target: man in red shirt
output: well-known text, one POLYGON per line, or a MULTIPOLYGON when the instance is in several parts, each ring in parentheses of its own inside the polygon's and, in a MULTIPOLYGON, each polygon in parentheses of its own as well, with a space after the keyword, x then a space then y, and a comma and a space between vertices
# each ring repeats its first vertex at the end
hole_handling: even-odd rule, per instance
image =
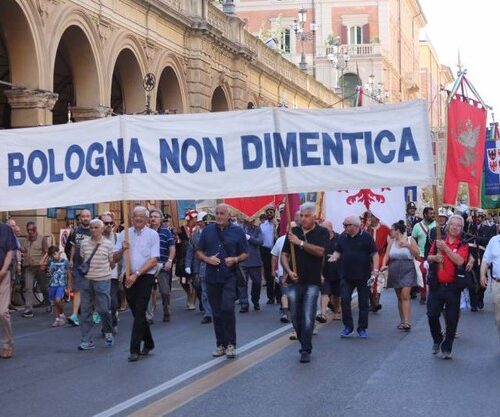
POLYGON ((467 244, 462 243, 461 236, 465 222, 460 215, 454 215, 449 218, 446 228, 447 234, 445 240, 436 240, 432 245, 427 259, 430 265, 430 274, 428 279, 429 291, 427 302, 427 310, 428 320, 433 341, 432 353, 436 354, 441 350, 443 359, 451 359, 451 352, 459 317, 461 289, 456 285, 456 271, 457 267, 463 266, 469 255, 469 249, 467 244), (439 318, 445 308, 446 335, 444 341, 439 318))

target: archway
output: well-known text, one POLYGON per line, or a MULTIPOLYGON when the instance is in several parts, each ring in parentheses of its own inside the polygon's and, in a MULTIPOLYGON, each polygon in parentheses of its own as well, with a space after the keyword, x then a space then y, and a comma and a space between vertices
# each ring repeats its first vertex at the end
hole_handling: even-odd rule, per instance
POLYGON ((99 105, 99 84, 97 68, 95 58, 89 41, 82 29, 77 26, 70 26, 64 32, 59 43, 56 54, 54 68, 53 91, 59 94, 59 98, 54 107, 53 112, 53 124, 67 123, 68 119, 68 106, 95 106, 99 105))
POLYGON ((212 97, 211 106, 211 111, 214 112, 227 111, 229 110, 229 106, 227 98, 222 88, 223 87, 217 87, 214 92, 212 97))
POLYGON ((175 72, 172 67, 166 67, 162 72, 159 80, 156 101, 156 110, 161 114, 169 114, 171 113, 176 114, 183 113, 184 105, 179 81, 175 72))
POLYGON ((256 108, 256 105, 252 102, 248 102, 247 105, 247 109, 252 109, 256 108))
POLYGON ((114 114, 125 114, 142 113, 145 109, 146 101, 143 86, 143 76, 137 58, 131 49, 125 48, 119 54, 114 67, 111 88, 111 104, 114 114))
MULTIPOLYGON (((0 80, 12 83, 22 87, 33 88, 38 88, 40 85, 40 79, 37 49, 35 47, 35 43, 34 36, 27 18, 20 6, 13 0, 3 0, 1 5, 0 20, 0 80)), ((0 85, 0 128, 9 128, 11 125, 11 117, 10 106, 7 101, 4 91, 10 87, 4 85, 0 85)))
POLYGON ((340 77, 338 82, 338 86, 341 90, 344 98, 348 99, 353 97, 356 92, 356 88, 362 84, 360 77, 356 74, 352 73, 347 73, 340 77))

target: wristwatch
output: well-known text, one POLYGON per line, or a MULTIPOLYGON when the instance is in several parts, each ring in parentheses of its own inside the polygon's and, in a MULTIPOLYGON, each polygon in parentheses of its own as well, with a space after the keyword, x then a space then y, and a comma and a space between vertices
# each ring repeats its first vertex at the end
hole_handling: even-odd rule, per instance
POLYGON ((299 247, 302 249, 304 248, 304 241, 301 240, 299 247))
POLYGON ((140 276, 139 270, 135 271, 134 273, 137 277, 140 276))

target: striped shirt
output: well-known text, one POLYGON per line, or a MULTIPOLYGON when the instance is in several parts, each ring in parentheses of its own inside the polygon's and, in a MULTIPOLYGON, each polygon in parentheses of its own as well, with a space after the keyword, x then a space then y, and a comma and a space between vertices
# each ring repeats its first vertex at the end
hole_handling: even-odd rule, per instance
POLYGON ((89 259, 97 243, 100 243, 100 245, 90 263, 90 269, 86 276, 87 279, 91 280, 100 281, 109 280, 111 277, 111 270, 110 263, 113 257, 114 246, 111 241, 103 237, 100 242, 96 242, 91 239, 89 239, 82 241, 80 250, 81 256, 84 262, 89 259))

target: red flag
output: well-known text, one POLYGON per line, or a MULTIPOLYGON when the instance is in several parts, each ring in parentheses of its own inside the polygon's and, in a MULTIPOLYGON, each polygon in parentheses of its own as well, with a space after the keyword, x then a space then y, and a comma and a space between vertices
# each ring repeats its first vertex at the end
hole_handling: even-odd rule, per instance
POLYGON ((272 195, 268 195, 266 196, 252 197, 236 198, 232 198, 224 199, 224 202, 242 213, 248 217, 252 217, 261 211, 266 207, 270 205, 276 208, 276 200, 278 203, 282 200, 277 200, 278 196, 272 195))
POLYGON ((290 212, 291 219, 288 218, 286 206, 280 214, 279 236, 284 235, 287 231, 288 223, 294 219, 295 214, 300 207, 301 203, 300 195, 296 193, 292 194, 288 194, 285 204, 288 204, 290 208, 289 212, 290 212))
POLYGON ((477 101, 471 104, 467 101, 461 101, 457 95, 451 100, 448 110, 448 137, 447 160, 445 175, 443 202, 451 205, 455 205, 460 182, 467 183, 469 190, 469 204, 473 207, 480 207, 481 181, 483 158, 484 153, 487 110, 477 106, 477 101))

